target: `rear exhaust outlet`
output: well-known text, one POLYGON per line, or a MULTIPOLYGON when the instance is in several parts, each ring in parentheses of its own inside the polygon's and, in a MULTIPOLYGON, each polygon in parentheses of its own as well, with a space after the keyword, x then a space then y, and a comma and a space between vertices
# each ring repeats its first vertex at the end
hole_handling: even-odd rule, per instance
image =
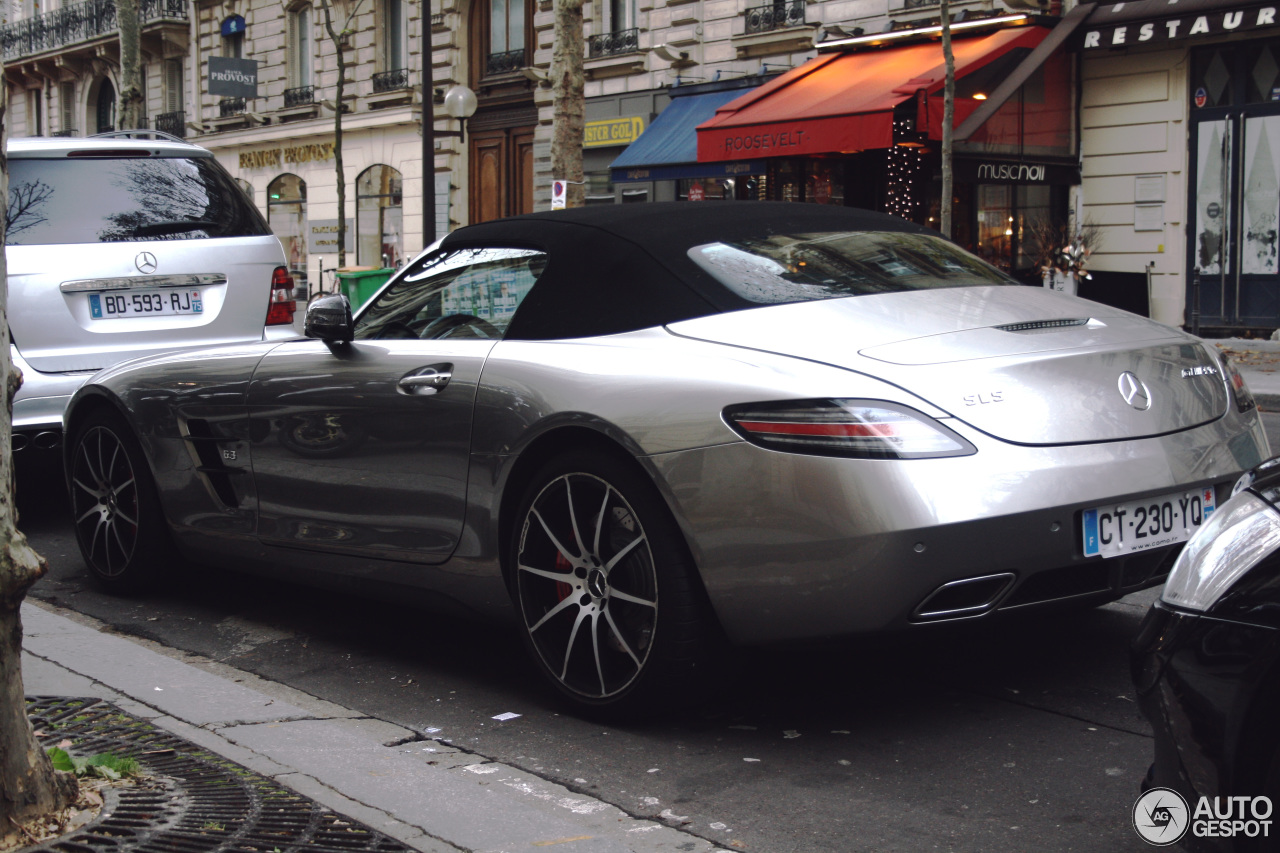
POLYGON ((952 581, 942 585, 922 601, 911 615, 914 621, 927 621, 976 617, 991 611, 1013 584, 1016 578, 1015 574, 1009 572, 952 581))
POLYGON ((33 441, 33 445, 38 449, 43 450, 53 450, 60 446, 62 439, 61 433, 56 431, 42 431, 36 435, 33 441))
POLYGON ((27 434, 14 432, 11 437, 11 448, 14 453, 19 452, 25 449, 30 444, 30 436, 27 434))

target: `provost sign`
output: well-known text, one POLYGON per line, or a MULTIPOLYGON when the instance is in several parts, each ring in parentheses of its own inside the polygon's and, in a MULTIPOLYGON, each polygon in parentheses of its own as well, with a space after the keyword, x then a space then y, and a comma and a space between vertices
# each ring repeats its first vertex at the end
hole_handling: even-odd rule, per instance
POLYGON ((1274 5, 1225 6, 1220 10, 1147 20, 1136 20, 1107 25, 1104 19, 1083 33, 1083 49, 1117 49, 1136 45, 1153 44, 1238 33, 1248 33, 1280 26, 1280 6, 1274 5))
POLYGON ((227 97, 257 98, 258 62, 254 60, 225 57, 209 56, 208 61, 208 79, 207 90, 209 94, 227 97))

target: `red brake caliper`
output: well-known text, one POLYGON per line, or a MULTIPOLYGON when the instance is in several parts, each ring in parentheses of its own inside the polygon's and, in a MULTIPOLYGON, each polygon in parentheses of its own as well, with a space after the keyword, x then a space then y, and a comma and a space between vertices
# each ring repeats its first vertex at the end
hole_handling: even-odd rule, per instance
MULTIPOLYGON (((556 556, 555 565, 557 570, 568 574, 572 572, 572 567, 563 554, 557 552, 556 556)), ((556 582, 556 588, 559 602, 565 600, 572 592, 572 588, 568 583, 562 582, 556 582)))

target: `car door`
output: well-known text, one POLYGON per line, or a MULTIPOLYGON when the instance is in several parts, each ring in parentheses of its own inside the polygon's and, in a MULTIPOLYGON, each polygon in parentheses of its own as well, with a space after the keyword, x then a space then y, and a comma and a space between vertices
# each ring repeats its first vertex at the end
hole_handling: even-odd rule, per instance
POLYGON ((344 344, 308 340, 279 345, 258 365, 249 392, 254 475, 258 498, 258 536, 264 543, 429 563, 445 561, 457 545, 465 513, 471 430, 477 390, 485 360, 545 264, 545 254, 530 249, 485 248, 441 250, 419 258, 391 282, 356 318, 355 341, 344 344))

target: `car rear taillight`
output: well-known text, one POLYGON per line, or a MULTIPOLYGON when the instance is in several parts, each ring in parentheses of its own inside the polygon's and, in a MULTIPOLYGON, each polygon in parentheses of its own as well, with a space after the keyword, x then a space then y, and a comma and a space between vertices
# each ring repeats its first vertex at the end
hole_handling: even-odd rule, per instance
POLYGON ((1220 354, 1226 380, 1235 402, 1238 411, 1242 413, 1256 408, 1256 402, 1252 394, 1247 387, 1244 379, 1229 356, 1225 353, 1220 354))
POLYGON ((774 450, 818 455, 889 459, 924 458, 976 454, 976 448, 960 436, 928 416, 903 406, 879 401, 840 399, 819 399, 749 404, 727 408, 724 412, 725 421, 739 434, 752 443, 774 450))
POLYGON ((287 268, 283 266, 279 266, 273 271, 271 283, 271 296, 265 325, 269 326, 278 325, 289 325, 293 323, 296 309, 296 303, 293 297, 294 281, 287 268))

